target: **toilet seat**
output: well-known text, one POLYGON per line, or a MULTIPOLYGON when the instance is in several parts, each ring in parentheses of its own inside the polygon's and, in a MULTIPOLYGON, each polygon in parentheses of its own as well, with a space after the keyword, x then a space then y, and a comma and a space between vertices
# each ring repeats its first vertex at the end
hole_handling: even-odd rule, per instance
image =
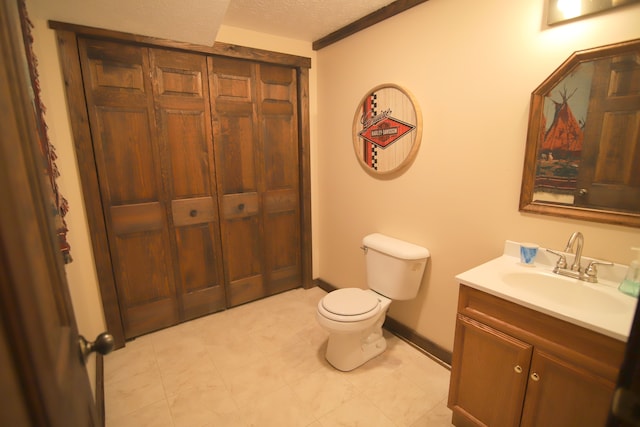
POLYGON ((322 299, 318 305, 318 309, 323 316, 329 319, 340 322, 356 322, 368 319, 378 314, 381 306, 380 300, 371 293, 359 288, 345 288, 333 291, 328 294, 322 299))

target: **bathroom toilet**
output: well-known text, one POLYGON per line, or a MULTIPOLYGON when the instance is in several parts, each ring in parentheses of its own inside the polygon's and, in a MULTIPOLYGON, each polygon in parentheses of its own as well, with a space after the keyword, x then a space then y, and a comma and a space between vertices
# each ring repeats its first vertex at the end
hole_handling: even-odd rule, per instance
POLYGON ((351 371, 386 350, 386 341, 382 333, 382 328, 388 308, 393 300, 406 300, 415 298, 419 289, 426 264, 430 254, 426 248, 377 233, 364 236, 362 243, 365 255, 366 275, 368 289, 352 288, 339 289, 329 293, 319 301, 316 315, 319 324, 329 332, 326 354, 327 361, 338 370, 351 371))

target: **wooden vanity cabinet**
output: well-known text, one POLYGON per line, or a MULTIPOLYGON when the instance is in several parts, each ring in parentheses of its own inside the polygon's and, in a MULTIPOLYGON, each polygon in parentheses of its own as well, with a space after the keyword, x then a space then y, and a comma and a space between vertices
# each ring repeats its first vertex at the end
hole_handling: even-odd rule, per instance
POLYGON ((453 412, 452 423, 458 427, 475 426, 509 427, 513 426, 566 427, 601 427, 605 425, 620 365, 624 355, 625 343, 463 285, 460 289, 448 405, 453 412))

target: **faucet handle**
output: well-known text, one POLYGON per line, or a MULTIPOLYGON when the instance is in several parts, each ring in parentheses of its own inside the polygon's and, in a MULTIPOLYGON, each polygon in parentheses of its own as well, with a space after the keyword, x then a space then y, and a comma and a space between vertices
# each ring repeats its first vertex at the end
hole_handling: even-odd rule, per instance
POLYGON ((546 251, 553 254, 554 255, 558 256, 559 258, 556 264, 556 268, 559 269, 566 269, 567 265, 566 257, 565 254, 549 249, 546 249, 546 251))
POLYGON ((597 283, 597 270, 596 265, 601 265, 612 266, 613 264, 612 262, 604 261, 599 261, 593 260, 595 261, 590 261, 587 267, 584 272, 587 278, 587 281, 593 283, 597 283))

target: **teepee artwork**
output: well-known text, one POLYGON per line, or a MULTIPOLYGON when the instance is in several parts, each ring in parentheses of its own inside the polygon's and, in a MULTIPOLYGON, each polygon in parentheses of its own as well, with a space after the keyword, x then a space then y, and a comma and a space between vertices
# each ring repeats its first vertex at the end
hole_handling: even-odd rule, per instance
POLYGON ((588 67, 579 66, 577 70, 562 81, 551 90, 545 98, 544 109, 538 143, 538 157, 534 189, 542 198, 544 194, 572 196, 576 189, 576 182, 580 167, 584 136, 591 85, 592 69, 588 67))

